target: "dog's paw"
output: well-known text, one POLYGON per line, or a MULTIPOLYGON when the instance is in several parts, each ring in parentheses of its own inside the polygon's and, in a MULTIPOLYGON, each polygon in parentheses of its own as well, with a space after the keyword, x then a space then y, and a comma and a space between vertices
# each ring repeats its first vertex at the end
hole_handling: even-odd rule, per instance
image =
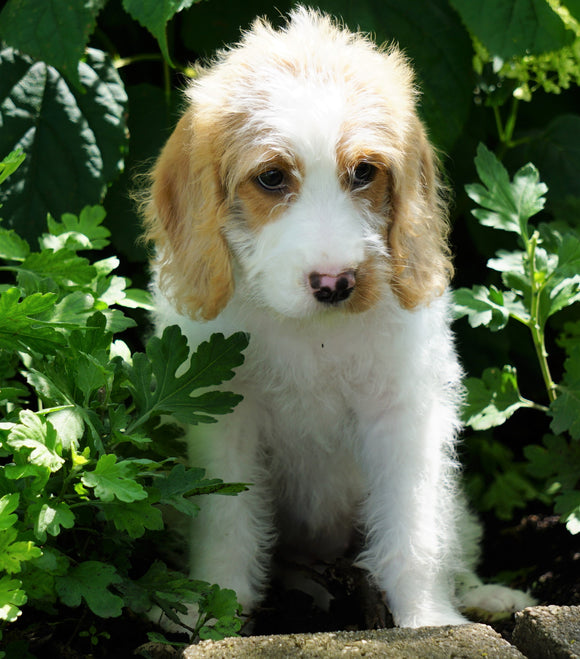
POLYGON ((398 627, 416 628, 421 627, 448 626, 452 626, 468 624, 470 621, 454 610, 445 608, 441 610, 432 610, 415 613, 411 615, 394 616, 395 622, 398 627))
POLYGON ((512 613, 537 604, 536 600, 528 594, 522 591, 495 584, 482 584, 468 590, 461 595, 461 604, 463 609, 474 609, 491 613, 512 613))

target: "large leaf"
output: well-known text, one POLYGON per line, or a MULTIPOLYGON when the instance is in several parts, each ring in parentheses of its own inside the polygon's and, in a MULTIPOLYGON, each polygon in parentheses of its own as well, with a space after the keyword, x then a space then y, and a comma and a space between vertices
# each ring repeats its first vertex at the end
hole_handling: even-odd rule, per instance
POLYGON ((483 184, 471 184, 466 186, 466 190, 471 199, 484 208, 473 209, 473 214, 483 225, 517 233, 526 238, 528 237, 528 219, 544 208, 547 186, 539 180, 538 170, 530 162, 517 172, 511 182, 507 170, 496 157, 485 145, 479 144, 475 161, 478 174, 483 184))
POLYGON ((70 0, 9 0, 0 16, 0 36, 6 44, 60 70, 73 82, 78 86, 80 82, 78 74, 78 61, 82 58, 86 44, 96 25, 96 16, 107 0, 83 0, 83 2, 70 2, 70 0))
POLYGON ((88 49, 85 61, 79 63, 78 70, 84 89, 79 90, 69 84, 56 69, 41 62, 36 62, 8 48, 0 51, 0 154, 7 153, 19 146, 27 156, 24 162, 0 188, 0 201, 4 206, 2 212, 11 228, 16 228, 21 236, 29 238, 38 235, 45 226, 47 212, 57 218, 66 212, 80 212, 85 205, 99 202, 107 184, 121 170, 126 139, 125 114, 126 96, 124 87, 108 56, 98 50, 88 49))
POLYGON ((551 8, 547 0, 450 0, 451 5, 456 8, 468 29, 479 39, 492 55, 503 59, 530 54, 539 54, 556 50, 572 43, 574 36, 573 32, 567 30, 562 20, 551 8))
POLYGON ((65 605, 72 607, 76 607, 80 605, 83 598, 91 610, 97 615, 104 618, 111 617, 117 617, 121 615, 123 606, 123 600, 109 590, 111 585, 120 583, 122 580, 113 565, 108 564, 97 561, 85 561, 72 568, 66 576, 56 578, 56 589, 60 598, 65 605))
POLYGON ((177 377, 176 373, 188 358, 189 352, 186 339, 176 325, 164 329, 162 337, 152 337, 147 346, 147 354, 139 353, 134 354, 132 367, 128 367, 128 376, 136 403, 141 416, 128 431, 129 435, 136 427, 155 415, 170 414, 183 423, 213 422, 213 417, 208 415, 228 413, 241 400, 240 396, 227 392, 219 391, 205 392, 197 397, 190 396, 195 389, 218 385, 234 376, 233 368, 242 364, 244 359, 241 351, 248 346, 248 336, 240 332, 226 338, 221 334, 214 334, 209 341, 201 343, 192 357, 188 369, 177 377))
POLYGON ((483 430, 503 424, 517 410, 523 407, 530 407, 531 403, 521 397, 518 386, 516 370, 510 366, 504 366, 502 370, 495 368, 489 368, 484 371, 481 378, 467 378, 465 382, 467 390, 467 398, 463 414, 466 424, 477 430, 483 430))

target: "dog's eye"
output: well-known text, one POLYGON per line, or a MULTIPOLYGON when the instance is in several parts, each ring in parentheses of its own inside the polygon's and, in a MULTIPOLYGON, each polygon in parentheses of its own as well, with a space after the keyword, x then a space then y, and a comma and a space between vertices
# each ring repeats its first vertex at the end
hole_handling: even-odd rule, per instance
POLYGON ((351 180, 352 187, 361 187, 371 182, 376 174, 376 167, 370 163, 363 161, 358 164, 352 173, 351 180))
POLYGON ((261 173, 257 176, 257 180, 260 186, 269 191, 274 191, 281 190, 285 184, 285 179, 284 172, 278 169, 272 169, 261 173))

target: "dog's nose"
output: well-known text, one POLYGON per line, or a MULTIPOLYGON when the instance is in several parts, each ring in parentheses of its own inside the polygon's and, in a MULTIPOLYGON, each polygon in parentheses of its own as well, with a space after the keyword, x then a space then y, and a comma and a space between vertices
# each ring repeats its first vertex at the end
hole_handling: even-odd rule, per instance
POLYGON ((352 270, 348 270, 335 275, 315 272, 312 272, 309 276, 309 283, 313 294, 316 299, 322 303, 329 304, 335 304, 348 298, 354 289, 355 285, 355 272, 352 270))

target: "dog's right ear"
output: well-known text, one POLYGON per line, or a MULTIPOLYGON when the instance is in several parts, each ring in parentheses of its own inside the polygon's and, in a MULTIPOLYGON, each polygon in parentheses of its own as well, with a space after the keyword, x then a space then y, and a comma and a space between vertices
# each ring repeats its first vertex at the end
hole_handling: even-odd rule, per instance
POLYGON ((150 192, 144 206, 145 238, 155 243, 160 289, 172 300, 178 310, 194 318, 211 319, 218 315, 233 294, 233 281, 229 250, 223 235, 223 229, 226 217, 226 206, 213 151, 211 137, 194 128, 194 113, 190 109, 181 119, 162 151, 160 156, 150 175, 150 192))

